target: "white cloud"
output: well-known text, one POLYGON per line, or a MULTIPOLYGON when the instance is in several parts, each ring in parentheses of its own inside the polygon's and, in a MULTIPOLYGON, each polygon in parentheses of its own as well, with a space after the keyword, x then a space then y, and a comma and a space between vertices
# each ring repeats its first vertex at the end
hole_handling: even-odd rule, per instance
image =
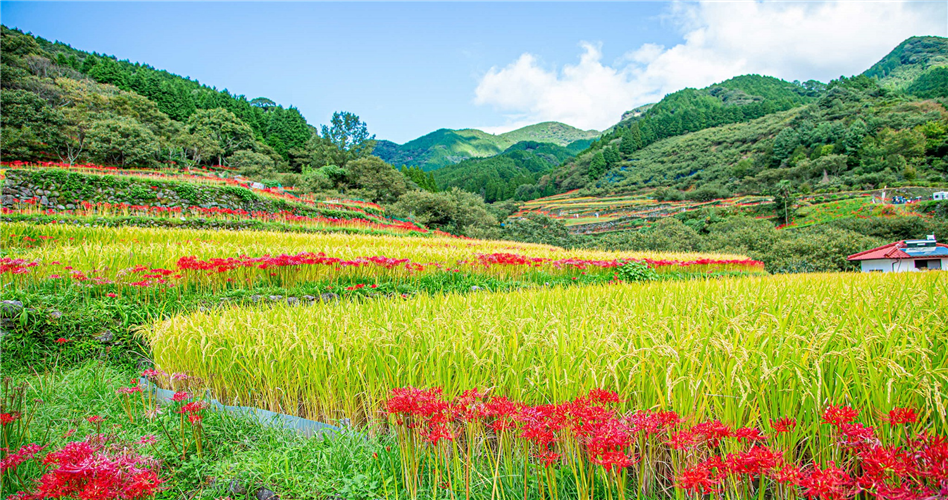
POLYGON ((943 2, 879 2, 857 1, 803 2, 705 2, 694 4, 672 4, 666 17, 683 34, 684 42, 669 48, 653 44, 645 44, 627 53, 613 64, 602 64, 601 46, 585 42, 580 43, 583 50, 579 63, 558 68, 544 68, 533 54, 526 53, 508 66, 491 68, 481 79, 475 91, 475 104, 492 106, 506 115, 508 124, 491 128, 496 131, 509 130, 523 124, 551 120, 561 121, 582 128, 604 129, 615 123, 623 112, 685 87, 702 87, 741 74, 758 73, 790 80, 816 79, 826 81, 839 76, 861 73, 906 38, 915 35, 947 35, 948 6, 943 2))

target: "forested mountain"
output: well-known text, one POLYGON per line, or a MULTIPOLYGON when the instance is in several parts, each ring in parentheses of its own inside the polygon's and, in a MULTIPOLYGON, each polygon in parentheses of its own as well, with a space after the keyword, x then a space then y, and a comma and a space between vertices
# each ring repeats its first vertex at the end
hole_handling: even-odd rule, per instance
POLYGON ((493 157, 468 159, 433 171, 434 178, 440 188, 457 187, 466 191, 481 194, 488 203, 510 199, 527 200, 541 196, 553 194, 552 191, 545 193, 520 188, 535 184, 540 177, 575 154, 570 149, 553 144, 530 141, 523 141, 515 144, 502 153, 493 157))
POLYGON ((121 165, 167 162, 220 162, 239 151, 263 155, 257 161, 293 162, 303 155, 312 134, 311 128, 296 108, 284 108, 265 98, 249 99, 143 64, 117 60, 113 57, 77 50, 65 44, 31 36, 3 26, 2 31, 3 152, 10 159, 74 162, 82 157, 88 160, 121 165), (214 145, 205 134, 195 134, 196 130, 209 127, 226 131, 227 136, 214 145))
POLYGON ((864 72, 866 76, 877 79, 881 86, 890 89, 904 89, 910 85, 923 74, 934 68, 948 66, 948 38, 927 36, 925 37, 912 37, 904 41, 881 60, 864 72))
POLYGON ((391 164, 398 166, 416 166, 427 172, 460 162, 469 158, 482 158, 500 154, 518 142, 527 141, 553 144, 567 148, 575 154, 587 148, 600 133, 594 130, 584 131, 559 122, 544 122, 501 134, 494 135, 475 129, 465 129, 459 130, 441 129, 400 145, 389 141, 378 141, 374 154, 391 164))
POLYGON ((633 192, 645 188, 667 187, 663 194, 671 198, 689 196, 718 197, 741 193, 768 193, 784 180, 801 189, 857 187, 873 187, 895 182, 943 182, 948 171, 948 142, 945 102, 947 69, 938 65, 948 57, 946 39, 934 37, 910 38, 863 75, 835 80, 827 86, 818 82, 792 83, 756 75, 737 77, 703 89, 686 89, 669 95, 643 112, 619 123, 584 152, 525 189, 562 192, 583 187, 585 194, 633 192))

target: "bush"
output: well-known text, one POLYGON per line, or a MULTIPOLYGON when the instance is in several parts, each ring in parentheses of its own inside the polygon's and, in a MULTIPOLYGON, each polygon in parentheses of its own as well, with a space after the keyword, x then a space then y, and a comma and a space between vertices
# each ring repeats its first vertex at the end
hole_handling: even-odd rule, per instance
POLYGON ((532 243, 547 244, 567 248, 573 246, 578 242, 578 238, 570 234, 565 224, 561 221, 544 214, 528 213, 524 217, 505 221, 503 231, 503 238, 511 240, 532 243))
POLYGON ((656 271, 643 262, 633 261, 629 261, 617 268, 617 273, 622 280, 628 282, 651 281, 659 278, 656 271))
POLYGON ((718 199, 727 198, 731 196, 731 194, 728 190, 721 186, 715 185, 707 185, 694 190, 685 194, 686 199, 701 202, 706 202, 718 199))

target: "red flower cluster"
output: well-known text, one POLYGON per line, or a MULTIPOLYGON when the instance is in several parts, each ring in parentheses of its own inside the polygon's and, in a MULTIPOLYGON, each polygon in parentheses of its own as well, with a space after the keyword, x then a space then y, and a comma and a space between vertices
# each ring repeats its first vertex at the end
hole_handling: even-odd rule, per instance
MULTIPOLYGON (((326 215, 301 215, 287 210, 272 212, 199 206, 171 207, 123 203, 115 203, 80 201, 76 210, 58 210, 47 208, 41 210, 42 214, 51 215, 59 214, 111 216, 126 215, 157 217, 179 217, 183 215, 229 219, 320 225, 369 230, 392 231, 399 233, 409 233, 428 234, 429 230, 408 221, 385 217, 381 209, 368 211, 361 207, 303 200, 294 197, 294 201, 301 201, 320 209, 328 211, 326 215)), ((14 208, 3 207, 3 214, 28 213, 35 213, 40 198, 34 197, 27 199, 13 199, 14 208), (19 210, 15 206, 19 204, 27 205, 19 210)), ((455 237, 447 233, 440 233, 440 236, 455 237)))
POLYGON ((36 267, 40 263, 33 261, 27 261, 23 259, 16 259, 5 257, 0 259, 0 274, 10 273, 13 274, 24 274, 28 273, 30 268, 36 267))
POLYGON ((21 464, 26 461, 33 459, 36 454, 45 448, 35 444, 28 444, 23 446, 15 453, 11 453, 2 460, 0 460, 0 473, 14 470, 21 464))
MULTIPOLYGON (((35 500, 53 498, 80 498, 88 500, 108 500, 119 499, 132 500, 150 497, 160 490, 163 482, 152 468, 155 464, 128 449, 113 451, 87 440, 67 443, 62 449, 49 453, 41 460, 47 471, 38 481, 34 492, 21 492, 11 497, 20 500, 35 500)), ((42 449, 35 445, 26 445, 15 455, 22 458, 21 462, 33 458, 42 449)))
POLYGON ((12 413, 0 413, 0 426, 6 426, 18 420, 21 415, 17 411, 12 413))
MULTIPOLYGON (((860 413, 850 406, 828 406, 821 415, 823 422, 836 428, 836 439, 846 459, 839 463, 796 465, 794 454, 801 452, 796 445, 770 443, 771 439, 755 426, 734 428, 715 419, 688 425, 677 413, 670 411, 642 410, 620 413, 613 407, 622 401, 614 392, 595 390, 570 402, 532 406, 471 390, 454 399, 446 398, 441 389, 420 389, 409 387, 392 390, 385 409, 392 416, 401 436, 418 445, 470 440, 471 423, 479 423, 484 432, 493 433, 501 443, 510 438, 522 440, 523 445, 514 448, 528 450, 533 459, 548 468, 560 463, 574 467, 577 460, 602 467, 607 473, 628 473, 643 457, 663 453, 661 463, 674 465, 674 486, 691 494, 706 495, 725 490, 746 491, 771 485, 810 499, 848 499, 862 493, 874 498, 907 499, 939 498, 948 492, 948 439, 922 434, 897 445, 883 443, 872 428, 855 421, 860 413)), ((895 408, 887 419, 894 426, 917 422, 917 414, 911 408, 895 408)), ((789 434, 797 428, 797 420, 787 417, 769 421, 774 435, 789 434)), ((454 451, 463 454, 463 446, 454 451)))
POLYGON ((195 401, 182 405, 176 412, 187 416, 190 423, 195 424, 201 422, 203 418, 202 412, 208 407, 203 401, 195 401))

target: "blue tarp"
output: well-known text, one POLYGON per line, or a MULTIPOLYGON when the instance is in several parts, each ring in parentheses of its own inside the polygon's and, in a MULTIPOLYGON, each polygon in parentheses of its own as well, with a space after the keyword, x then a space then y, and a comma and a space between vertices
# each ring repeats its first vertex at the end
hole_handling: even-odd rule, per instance
MULTIPOLYGON (((221 411, 242 414, 255 420, 264 425, 277 426, 296 431, 307 436, 319 434, 329 435, 344 430, 339 427, 295 416, 278 413, 258 408, 242 406, 228 406, 211 397, 210 392, 206 391, 204 401, 210 404, 211 408, 221 411)), ((160 388, 153 384, 145 378, 140 378, 141 385, 151 391, 159 401, 170 401, 175 391, 160 388)))

